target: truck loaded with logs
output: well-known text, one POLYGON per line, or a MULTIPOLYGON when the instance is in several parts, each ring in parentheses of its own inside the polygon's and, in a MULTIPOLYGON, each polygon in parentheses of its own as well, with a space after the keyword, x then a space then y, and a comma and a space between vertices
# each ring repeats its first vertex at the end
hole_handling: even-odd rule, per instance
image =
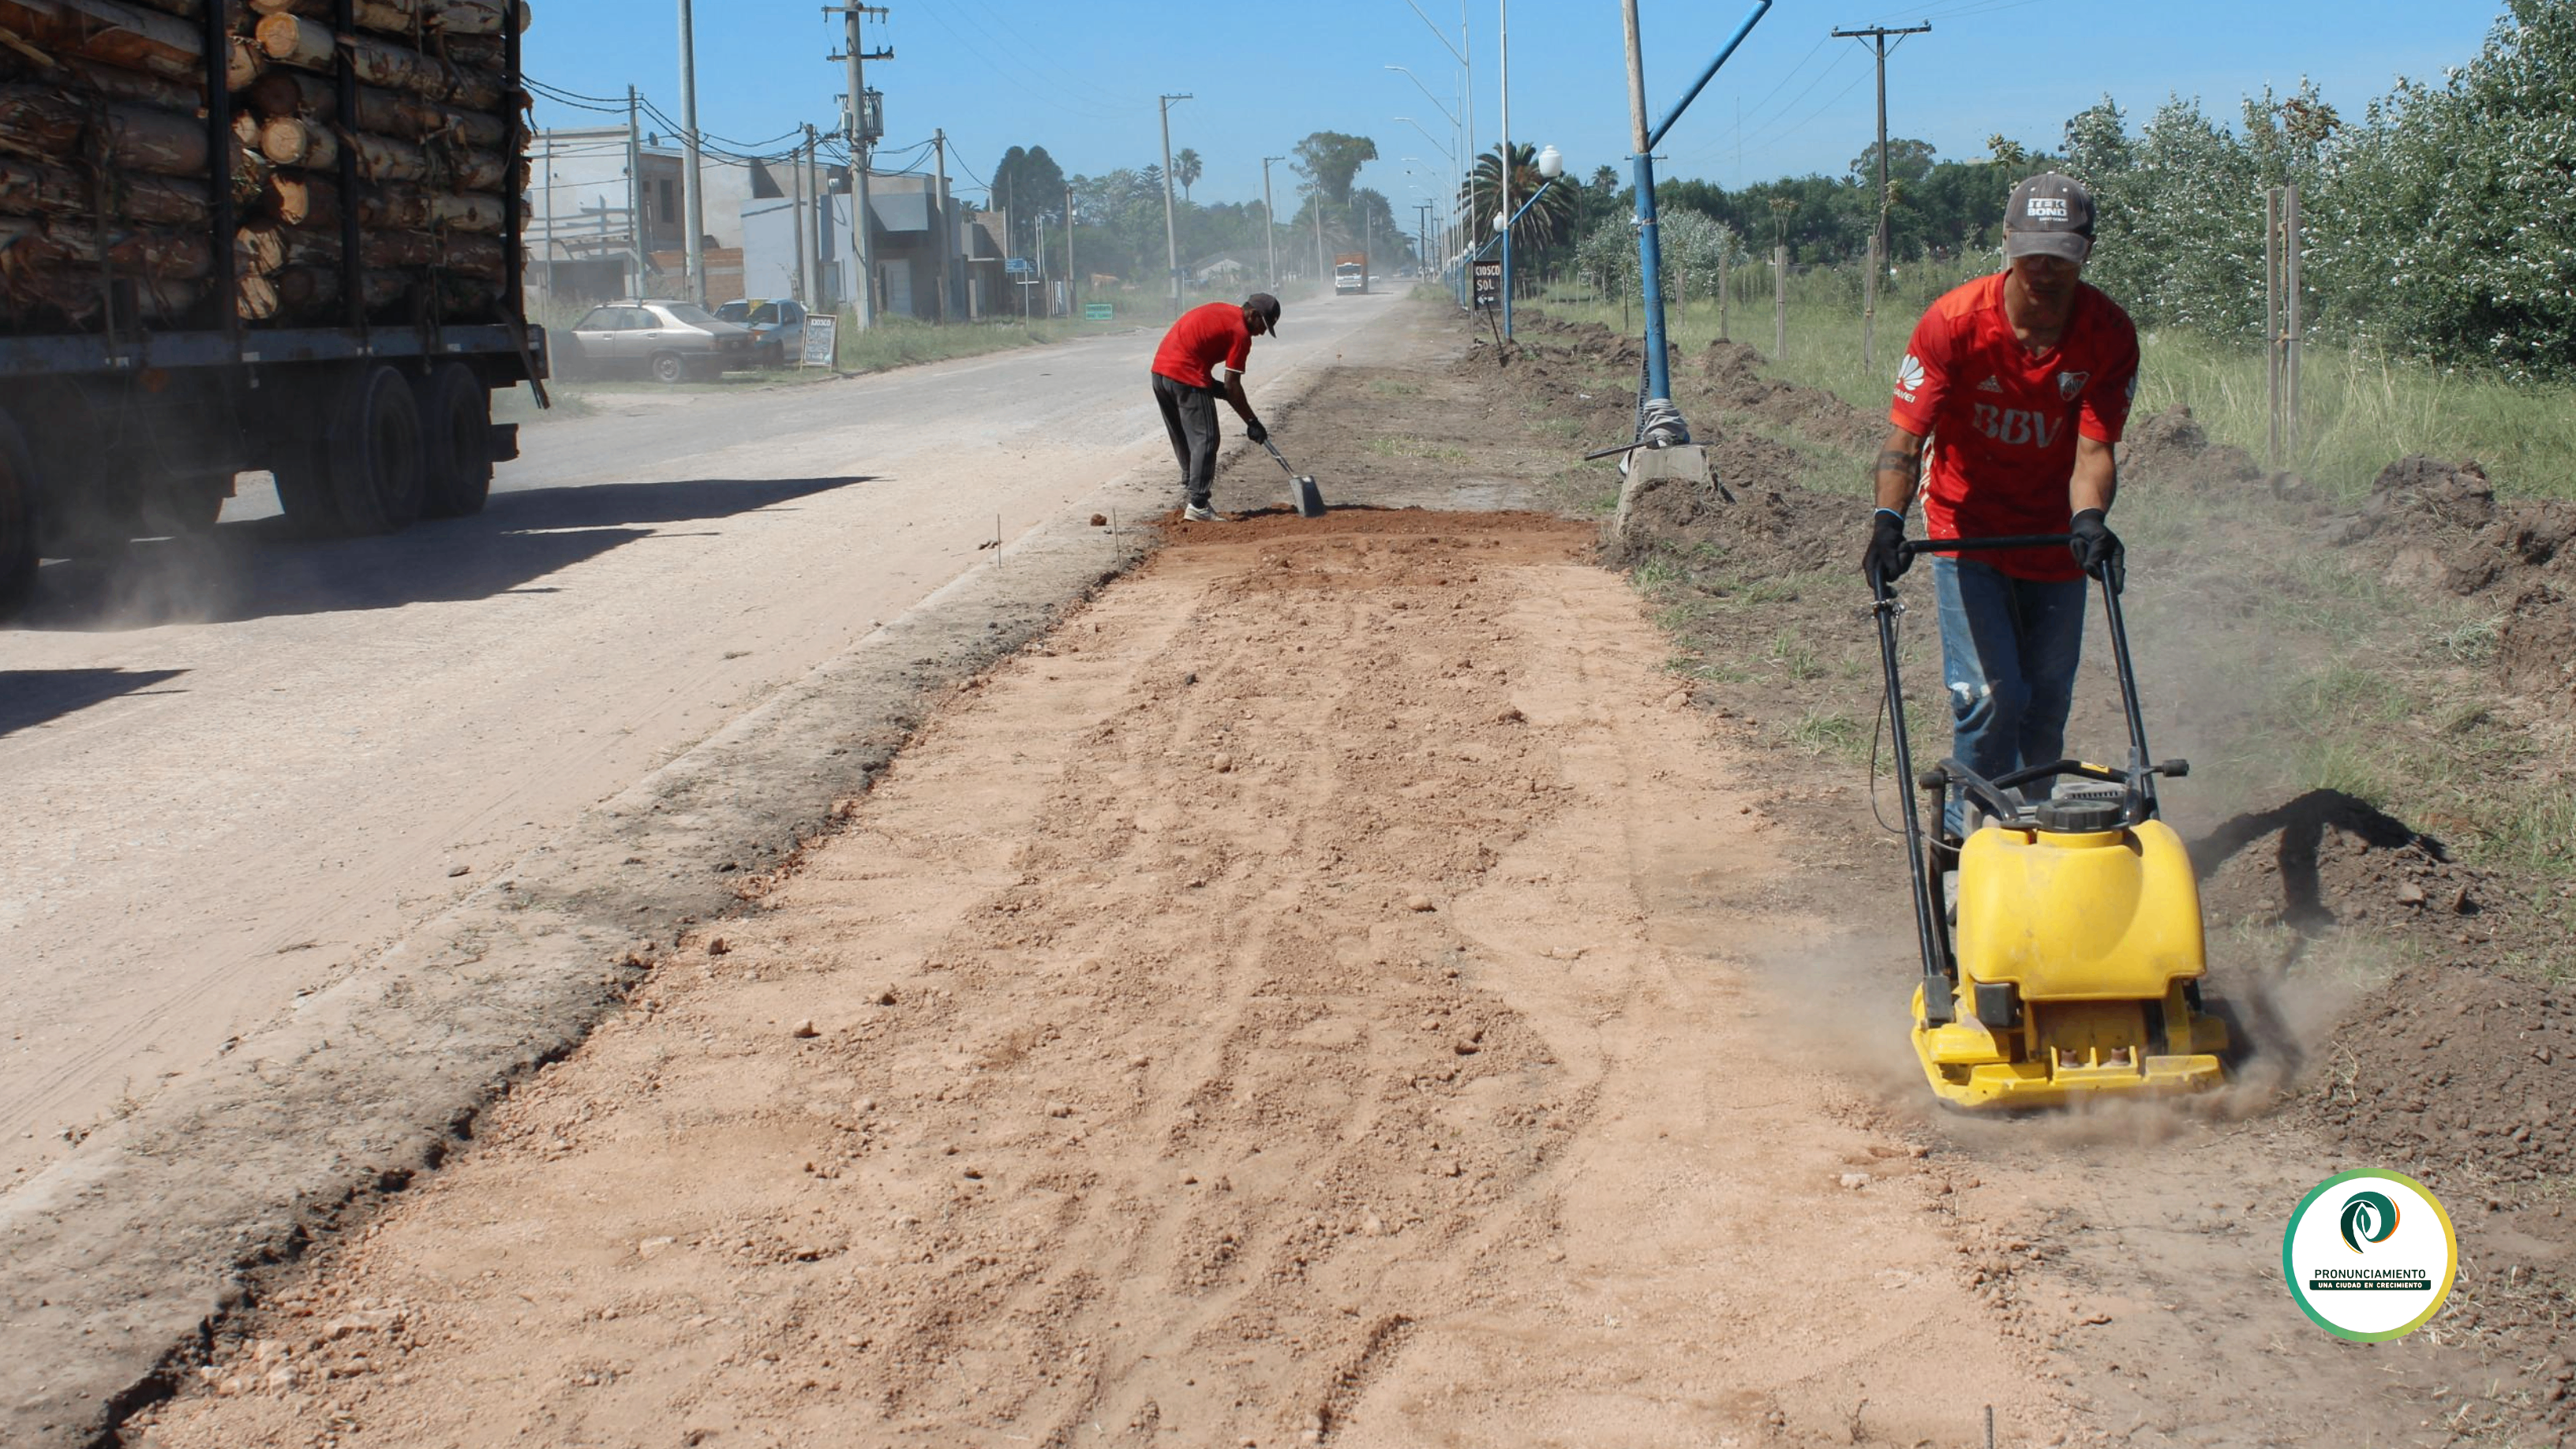
POLYGON ((39 561, 212 526, 239 473, 270 471, 287 517, 308 534, 374 534, 483 507, 495 463, 516 456, 516 428, 491 423, 491 392, 546 377, 544 334, 526 322, 521 285, 525 133, 520 51, 528 0, 0 0, 0 613, 23 601, 39 561))

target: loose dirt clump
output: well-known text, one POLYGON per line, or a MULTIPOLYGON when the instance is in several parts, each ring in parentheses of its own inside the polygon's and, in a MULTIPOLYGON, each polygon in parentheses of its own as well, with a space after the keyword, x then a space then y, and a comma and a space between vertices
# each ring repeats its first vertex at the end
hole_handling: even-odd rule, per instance
POLYGON ((2370 544, 2384 553, 2387 576, 2400 584, 2474 600, 2492 600, 2498 608, 2492 664, 2497 680, 2508 689, 2553 701, 2576 701, 2576 564, 2576 504, 2559 501, 2497 502, 2490 480, 2474 460, 2455 465, 2411 455, 2382 470, 2363 509, 2342 530, 2345 541, 2370 544))
POLYGON ((1639 487, 1630 497, 1631 521, 1627 533, 1605 545, 1605 560, 1616 567, 1631 567, 1660 552, 1685 552, 1720 574, 1751 580, 1820 571, 1848 560, 1857 506, 1855 500, 1773 485, 1797 466, 1796 454, 1783 445, 1740 434, 1726 434, 1722 442, 1711 444, 1713 466, 1719 457, 1733 461, 1717 469, 1720 480, 1731 479, 1732 503, 1707 484, 1681 479, 1655 479, 1639 487))
POLYGON ((2186 405, 2176 404, 2162 413, 2132 421, 2125 434, 2119 458, 2122 474, 2141 480, 2149 480, 2193 494, 2232 493, 2263 477, 2262 471, 2242 448, 2212 444, 2186 405))
POLYGON ((1884 419, 1855 407, 1830 392, 1800 386, 1763 375, 1766 361, 1760 352, 1744 343, 1715 341, 1703 352, 1699 366, 1716 406, 1780 426, 1793 428, 1817 442, 1856 450, 1872 447, 1886 435, 1884 419))

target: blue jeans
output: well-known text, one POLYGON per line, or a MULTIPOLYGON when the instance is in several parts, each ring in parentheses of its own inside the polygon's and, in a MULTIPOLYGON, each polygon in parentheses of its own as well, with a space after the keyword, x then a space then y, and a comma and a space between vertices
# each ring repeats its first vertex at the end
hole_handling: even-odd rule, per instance
MULTIPOLYGON (((1938 556, 1931 559, 1954 735, 1952 754, 1971 770, 1988 779, 2061 758, 2083 636, 2087 581, 2041 582, 2015 579, 1977 561, 1938 556)), ((1965 834, 1965 806, 1955 792, 1949 799, 1944 824, 1953 834, 1965 834)))

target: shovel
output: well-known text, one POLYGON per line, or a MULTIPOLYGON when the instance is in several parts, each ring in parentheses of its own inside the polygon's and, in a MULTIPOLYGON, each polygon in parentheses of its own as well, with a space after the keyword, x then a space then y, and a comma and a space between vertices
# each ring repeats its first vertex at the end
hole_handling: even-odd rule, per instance
POLYGON ((1276 446, 1265 438, 1262 445, 1290 477, 1293 503, 1299 516, 1311 519, 1325 516, 1326 509, 1315 479, 1310 475, 1298 475, 1276 446))

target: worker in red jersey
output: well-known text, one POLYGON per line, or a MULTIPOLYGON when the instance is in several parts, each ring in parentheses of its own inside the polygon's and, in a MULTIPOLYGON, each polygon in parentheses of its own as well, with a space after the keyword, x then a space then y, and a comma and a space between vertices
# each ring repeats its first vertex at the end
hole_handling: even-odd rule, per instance
POLYGON ((1247 436, 1256 446, 1267 440, 1267 431, 1248 403, 1242 379, 1253 336, 1275 335, 1282 304, 1268 293, 1254 293, 1241 304, 1211 303, 1186 311, 1165 334, 1152 365, 1152 388, 1182 473, 1186 520, 1201 522, 1220 521, 1212 506, 1211 489, 1219 436, 1214 402, 1221 396, 1245 422, 1247 436))
MULTIPOLYGON (((2094 209, 2091 195, 2070 177, 2046 172, 2016 186, 2005 210, 2004 271, 1962 285, 1935 301, 1921 319, 1899 366, 1887 438, 1874 466, 1877 502, 1863 573, 1892 581, 1911 561, 1902 545, 1919 478, 1928 539, 2069 534, 2070 547, 1933 556, 1932 566, 1957 759, 1985 779, 2060 759, 2081 645, 2088 573, 2117 583, 2123 545, 2105 524, 2117 487, 2115 456, 2136 390, 2140 355, 2136 328, 2123 309, 2080 277, 2093 245, 2094 209)), ((1964 803, 1955 793, 1943 826, 1954 840, 1965 833, 1964 803)))

